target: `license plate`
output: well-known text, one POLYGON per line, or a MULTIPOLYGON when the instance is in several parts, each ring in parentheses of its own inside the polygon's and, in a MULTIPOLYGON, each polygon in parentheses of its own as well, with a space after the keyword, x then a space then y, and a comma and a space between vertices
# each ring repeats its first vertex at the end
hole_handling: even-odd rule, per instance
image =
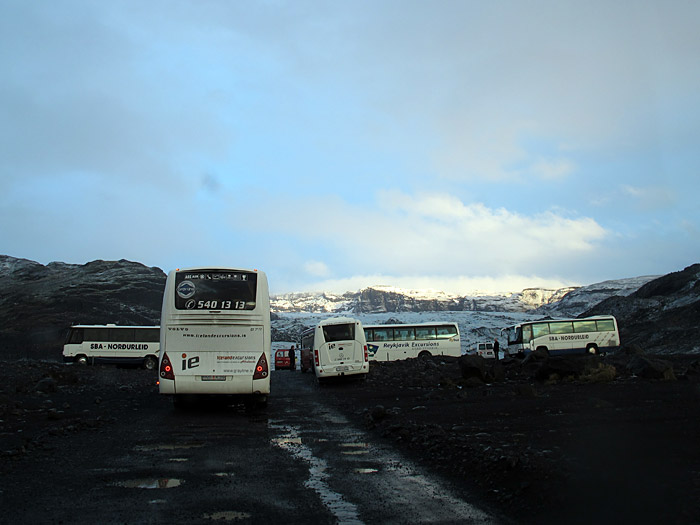
POLYGON ((340 367, 336 367, 336 371, 347 371, 351 368, 347 366, 338 366, 340 367))
POLYGON ((201 380, 204 381, 224 381, 226 380, 226 376, 222 375, 208 375, 204 376, 201 376, 201 380))

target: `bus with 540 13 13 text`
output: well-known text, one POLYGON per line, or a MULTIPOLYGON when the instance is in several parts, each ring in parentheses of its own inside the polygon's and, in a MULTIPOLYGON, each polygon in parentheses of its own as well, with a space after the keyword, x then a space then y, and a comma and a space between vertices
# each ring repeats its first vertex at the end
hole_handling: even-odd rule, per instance
POLYGON ((70 327, 63 350, 63 357, 65 362, 72 362, 83 364, 106 363, 140 365, 147 369, 152 370, 156 368, 158 362, 159 344, 159 326, 122 326, 114 324, 106 325, 75 325, 70 327))
POLYGON ((508 329, 508 349, 510 354, 519 353, 527 353, 538 350, 543 351, 551 355, 583 353, 596 354, 601 354, 617 349, 620 345, 620 338, 616 319, 612 316, 595 316, 586 318, 574 319, 557 319, 533 321, 519 324, 508 329))
POLYGON ((167 277, 161 314, 161 329, 159 363, 159 390, 161 394, 172 395, 176 406, 191 396, 212 395, 220 399, 226 396, 244 401, 252 405, 265 406, 270 392, 270 370, 271 342, 269 288, 265 273, 257 270, 217 267, 203 267, 173 270, 167 277))
POLYGON ((436 355, 459 357, 462 353, 461 348, 459 329, 457 323, 441 323, 404 324, 370 325, 365 326, 365 334, 369 351, 370 360, 379 361, 390 361, 436 355))

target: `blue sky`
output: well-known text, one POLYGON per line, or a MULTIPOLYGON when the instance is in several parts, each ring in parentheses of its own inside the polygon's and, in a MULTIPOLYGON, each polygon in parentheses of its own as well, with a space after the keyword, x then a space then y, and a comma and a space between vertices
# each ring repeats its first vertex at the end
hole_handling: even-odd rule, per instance
POLYGON ((0 253, 47 263, 129 259, 167 270, 198 265, 226 265, 266 270, 273 293, 318 290, 343 292, 374 284, 453 292, 518 290, 528 286, 563 286, 676 271, 699 260, 700 250, 700 34, 700 3, 693 1, 352 1, 22 1, 0 0, 0 253))

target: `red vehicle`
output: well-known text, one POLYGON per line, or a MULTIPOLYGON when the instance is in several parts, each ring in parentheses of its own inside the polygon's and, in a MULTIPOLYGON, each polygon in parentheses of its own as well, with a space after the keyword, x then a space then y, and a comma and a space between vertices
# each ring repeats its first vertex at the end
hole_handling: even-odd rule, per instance
POLYGON ((290 369, 289 349, 283 349, 281 350, 276 350, 274 359, 275 365, 275 370, 286 369, 290 369))

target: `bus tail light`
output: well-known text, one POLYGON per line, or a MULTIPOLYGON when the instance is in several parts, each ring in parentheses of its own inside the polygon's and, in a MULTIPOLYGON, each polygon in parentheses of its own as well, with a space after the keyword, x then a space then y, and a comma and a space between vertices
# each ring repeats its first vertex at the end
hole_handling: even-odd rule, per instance
POLYGON ((364 345, 364 361, 367 362, 368 362, 368 346, 366 345, 364 345))
POLYGON ((161 362, 159 374, 162 379, 166 379, 173 380, 175 379, 173 367, 171 362, 169 358, 166 353, 165 353, 161 362))
POLYGON ((256 365, 253 377, 253 380, 267 378, 269 374, 268 362, 264 352, 259 359, 256 365))
POLYGON ((314 349, 314 362, 316 367, 319 367, 319 354, 317 349, 314 349))

